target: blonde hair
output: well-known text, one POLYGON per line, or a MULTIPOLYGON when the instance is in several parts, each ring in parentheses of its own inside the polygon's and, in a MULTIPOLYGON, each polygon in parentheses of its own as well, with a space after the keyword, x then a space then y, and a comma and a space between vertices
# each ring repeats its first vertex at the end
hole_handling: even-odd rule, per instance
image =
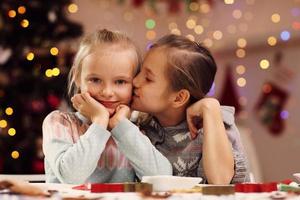
POLYGON ((116 31, 111 31, 106 29, 102 29, 94 32, 85 36, 82 40, 80 44, 79 49, 76 54, 74 59, 73 64, 70 70, 68 80, 68 94, 70 98, 76 93, 80 92, 80 88, 76 87, 76 81, 80 75, 82 68, 82 63, 83 59, 96 49, 102 46, 106 45, 115 44, 119 47, 125 49, 132 49, 136 53, 137 63, 136 61, 135 75, 139 71, 141 60, 140 54, 138 49, 131 39, 124 34, 116 31))

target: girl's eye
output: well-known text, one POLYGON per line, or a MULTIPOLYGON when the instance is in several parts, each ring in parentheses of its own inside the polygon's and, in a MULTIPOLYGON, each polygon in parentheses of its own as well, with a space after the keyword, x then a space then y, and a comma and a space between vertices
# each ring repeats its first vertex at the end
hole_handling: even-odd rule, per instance
POLYGON ((115 82, 117 85, 121 85, 126 83, 126 81, 124 80, 116 80, 115 82))
POLYGON ((100 83, 102 81, 98 78, 90 78, 89 81, 93 83, 100 83))
POLYGON ((147 77, 145 77, 145 80, 148 82, 152 82, 152 80, 147 77))

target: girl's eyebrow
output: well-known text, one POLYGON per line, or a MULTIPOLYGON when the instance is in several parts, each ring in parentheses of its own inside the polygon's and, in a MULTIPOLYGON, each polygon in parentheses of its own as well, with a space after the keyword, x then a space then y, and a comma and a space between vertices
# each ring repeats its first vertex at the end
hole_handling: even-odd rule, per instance
POLYGON ((120 76, 115 76, 114 79, 122 79, 129 80, 133 78, 134 77, 132 77, 128 75, 118 75, 120 76))

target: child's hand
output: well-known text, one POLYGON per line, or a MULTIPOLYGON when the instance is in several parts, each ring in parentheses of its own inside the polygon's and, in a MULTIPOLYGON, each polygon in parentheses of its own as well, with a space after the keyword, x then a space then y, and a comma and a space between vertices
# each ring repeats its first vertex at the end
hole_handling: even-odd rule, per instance
POLYGON ((210 112, 209 110, 219 109, 220 106, 219 101, 213 98, 204 98, 196 102, 187 108, 186 115, 187 113, 187 121, 188 125, 191 135, 192 139, 196 138, 198 129, 202 128, 203 120, 205 113, 210 112))
POLYGON ((78 94, 74 95, 71 99, 72 102, 75 109, 81 113, 81 114, 90 119, 93 123, 97 123, 101 125, 106 129, 108 124, 109 118, 109 113, 107 109, 100 103, 90 96, 90 94, 86 92, 87 93, 78 94))
POLYGON ((131 111, 129 107, 125 105, 119 105, 116 109, 115 113, 109 120, 109 126, 108 124, 109 130, 110 130, 114 128, 120 121, 126 118, 130 119, 131 111))

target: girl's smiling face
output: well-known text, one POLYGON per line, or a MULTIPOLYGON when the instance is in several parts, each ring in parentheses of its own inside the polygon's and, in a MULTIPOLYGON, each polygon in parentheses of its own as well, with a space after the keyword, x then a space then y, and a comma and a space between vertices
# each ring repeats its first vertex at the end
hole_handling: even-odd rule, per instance
POLYGON ((123 104, 129 105, 132 95, 132 82, 134 75, 135 68, 137 64, 135 53, 132 49, 127 49, 106 47, 104 48, 99 48, 94 51, 83 59, 82 64, 79 83, 78 83, 81 92, 89 92, 92 97, 94 98, 104 106, 105 106, 111 115, 113 115, 118 105, 123 104))

